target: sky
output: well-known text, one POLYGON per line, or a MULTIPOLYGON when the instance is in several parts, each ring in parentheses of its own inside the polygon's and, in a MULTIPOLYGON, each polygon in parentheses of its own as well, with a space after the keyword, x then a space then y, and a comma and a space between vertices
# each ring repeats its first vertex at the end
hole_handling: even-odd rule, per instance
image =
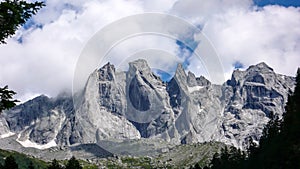
MULTIPOLYGON (((223 71, 224 78, 229 79, 233 70, 237 68, 244 69, 251 65, 264 62, 274 69, 277 73, 294 76, 300 64, 300 0, 294 0, 169 0, 50 0, 46 0, 46 6, 42 9, 20 29, 16 33, 12 38, 7 39, 7 44, 0 46, 0 86, 8 85, 10 89, 17 92, 16 98, 23 102, 36 96, 43 94, 53 97, 64 91, 72 91, 74 78, 79 59, 87 45, 96 34, 108 25, 115 23, 123 18, 145 13, 157 13, 175 16, 197 27, 210 43, 216 52, 223 71)), ((197 33, 193 32, 187 36, 186 34, 179 35, 194 44, 192 50, 177 40, 162 36, 144 34, 130 38, 124 39, 114 46, 103 61, 99 61, 98 66, 107 61, 111 62, 121 69, 126 69, 127 62, 140 57, 149 59, 150 65, 156 73, 169 77, 173 74, 177 63, 182 63, 187 71, 192 71, 198 76, 203 75, 209 77, 207 70, 210 65, 205 64, 195 56, 194 49, 200 47, 197 33)), ((123 32, 130 31, 130 27, 121 27, 117 28, 123 32)), ((167 20, 161 23, 162 26, 172 24, 167 20)))

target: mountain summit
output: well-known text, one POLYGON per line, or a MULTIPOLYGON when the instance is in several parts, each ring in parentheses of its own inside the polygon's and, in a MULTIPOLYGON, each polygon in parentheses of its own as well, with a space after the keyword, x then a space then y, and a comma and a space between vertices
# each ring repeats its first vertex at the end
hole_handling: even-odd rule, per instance
POLYGON ((34 147, 42 149, 54 146, 67 146, 90 143, 99 143, 106 140, 115 141, 134 139, 161 139, 173 144, 186 144, 198 142, 217 141, 243 148, 247 146, 250 139, 258 141, 266 124, 270 119, 272 113, 282 118, 289 91, 293 90, 295 78, 277 74, 270 67, 263 63, 251 66, 244 71, 238 70, 234 71, 230 80, 221 85, 213 85, 203 76, 197 77, 191 72, 186 73, 180 63, 173 78, 168 82, 163 82, 158 76, 153 73, 145 60, 138 60, 129 63, 129 71, 117 71, 110 62, 92 73, 89 77, 83 92, 73 97, 65 97, 49 98, 45 96, 40 96, 3 113, 0 120, 0 132, 2 138, 15 136, 17 141, 25 147, 34 147), (73 100, 77 101, 73 105, 73 100))

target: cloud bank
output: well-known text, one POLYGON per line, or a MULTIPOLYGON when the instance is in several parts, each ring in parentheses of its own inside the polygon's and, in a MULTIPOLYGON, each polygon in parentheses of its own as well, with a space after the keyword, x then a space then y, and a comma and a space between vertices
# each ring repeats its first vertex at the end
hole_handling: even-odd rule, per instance
MULTIPOLYGON (((46 6, 12 38, 7 40, 7 44, 0 46, 1 65, 0 74, 0 86, 7 85, 18 93, 17 98, 24 101, 40 94, 55 96, 62 91, 71 91, 75 66, 82 50, 90 38, 98 31, 106 25, 124 17, 147 12, 157 12, 171 14, 182 18, 199 27, 214 46, 222 64, 226 78, 230 78, 230 74, 235 67, 234 63, 239 63, 245 67, 264 61, 278 73, 290 75, 294 75, 300 62, 300 8, 275 5, 270 5, 259 7, 249 0, 212 0, 208 1, 202 0, 168 0, 164 1, 156 0, 75 0, 52 0, 46 2, 46 6)), ((149 48, 164 48, 166 55, 178 55, 171 63, 176 59, 185 61, 179 56, 181 47, 174 41, 145 37, 147 42, 144 46, 138 38, 127 42, 111 55, 125 53, 126 57, 135 56, 137 52, 127 54, 125 49, 134 46, 143 50, 149 48)), ((198 60, 191 57, 187 63, 187 69, 192 71, 199 75, 204 73, 203 68, 198 60)), ((162 62, 157 64, 153 61, 151 66, 156 67, 162 66, 162 62)), ((117 64, 120 58, 112 57, 117 64)), ((145 54, 145 51, 140 53, 145 54)))

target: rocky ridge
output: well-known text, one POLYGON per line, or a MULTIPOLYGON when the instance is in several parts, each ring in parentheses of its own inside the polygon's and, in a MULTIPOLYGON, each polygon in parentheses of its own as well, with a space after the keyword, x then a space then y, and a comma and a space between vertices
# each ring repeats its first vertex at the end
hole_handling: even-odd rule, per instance
POLYGON ((251 137, 255 142, 259 140, 263 129, 269 120, 272 114, 282 117, 288 93, 293 90, 295 79, 288 76, 277 74, 270 67, 263 63, 251 66, 246 71, 236 70, 232 73, 232 78, 222 85, 214 85, 203 77, 197 77, 191 72, 186 73, 180 63, 173 78, 168 82, 163 82, 158 76, 153 73, 145 60, 138 60, 130 63, 128 71, 117 71, 112 64, 108 63, 91 74, 83 91, 75 96, 62 95, 55 98, 49 98, 45 96, 40 96, 3 113, 0 119, 0 132, 2 138, 17 135, 17 141, 25 147, 35 147, 41 149, 57 146, 67 146, 79 144, 96 143, 100 145, 104 141, 118 141, 143 138, 150 139, 161 139, 173 144, 186 144, 200 142, 219 141, 239 147, 246 147, 251 137))

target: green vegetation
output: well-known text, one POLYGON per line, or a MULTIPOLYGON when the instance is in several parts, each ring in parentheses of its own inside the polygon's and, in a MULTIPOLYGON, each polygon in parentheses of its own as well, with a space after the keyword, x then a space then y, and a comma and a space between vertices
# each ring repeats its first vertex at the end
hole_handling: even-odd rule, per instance
POLYGON ((74 157, 73 157, 68 160, 64 161, 57 160, 55 159, 51 161, 53 162, 46 162, 36 158, 28 157, 27 155, 12 151, 0 150, 0 168, 9 169, 97 169, 98 167, 94 164, 89 163, 85 161, 79 160, 78 160, 74 157))
POLYGON ((151 165, 151 159, 147 157, 134 158, 132 157, 126 157, 122 158, 122 163, 127 165, 124 166, 136 167, 140 167, 145 169, 149 169, 152 168, 151 165))
POLYGON ((82 169, 82 167, 77 159, 73 156, 68 162, 65 168, 66 169, 82 169))
POLYGON ((11 90, 8 90, 8 86, 6 86, 2 88, 0 86, 0 113, 4 110, 9 109, 15 106, 18 101, 13 99, 13 95, 14 95, 17 93, 11 90))
POLYGON ((6 157, 4 164, 4 167, 2 168, 9 169, 18 169, 18 165, 15 160, 13 156, 10 156, 6 157))
MULTIPOLYGON (((29 3, 25 1, 21 0, 5 0, 0 2, 0 44, 6 44, 5 39, 12 36, 20 26, 24 25, 28 19, 29 19, 34 15, 44 6, 44 2, 39 2, 29 3)), ((11 90, 8 90, 8 86, 6 86, 2 88, 0 86, 0 113, 4 110, 14 107, 18 101, 14 100, 12 96, 16 94, 17 93, 11 90)))
POLYGON ((11 151, 0 150, 0 163, 2 166, 6 166, 6 163, 12 164, 13 162, 14 161, 15 161, 18 167, 18 169, 27 169, 33 166, 36 169, 46 169, 47 167, 47 163, 41 160, 34 158, 32 158, 20 153, 11 151))
POLYGON ((36 14, 38 10, 42 8, 45 4, 43 2, 39 2, 29 3, 25 1, 21 0, 5 0, 0 3, 0 44, 6 43, 5 39, 13 35, 17 29, 21 26, 26 23, 27 20, 31 18, 31 16, 36 14))
POLYGON ((7 157, 10 156, 14 157, 19 169, 25 169, 29 168, 40 169, 67 169, 66 167, 77 169, 74 166, 85 169, 96 169, 101 167, 114 169, 117 168, 121 169, 128 168, 143 168, 147 169, 154 168, 181 168, 193 165, 198 161, 202 162, 201 166, 206 166, 212 158, 215 152, 220 151, 223 146, 224 148, 224 143, 210 143, 200 143, 189 145, 179 145, 174 147, 170 147, 159 155, 151 157, 149 156, 117 156, 105 158, 98 158, 87 160, 75 159, 75 156, 69 160, 58 160, 54 159, 50 162, 46 162, 33 157, 29 157, 23 154, 17 152, 0 150, 0 164, 4 165, 4 162, 7 157))
POLYGON ((200 166, 204 166, 208 164, 209 164, 215 153, 221 151, 222 148, 225 147, 225 144, 217 142, 209 142, 207 143, 200 143, 188 145, 179 145, 171 149, 170 150, 169 152, 161 154, 156 160, 158 164, 158 166, 162 167, 181 168, 186 166, 190 166, 195 164, 198 162, 200 166))
POLYGON ((55 158, 48 167, 47 169, 63 169, 64 168, 55 158))

